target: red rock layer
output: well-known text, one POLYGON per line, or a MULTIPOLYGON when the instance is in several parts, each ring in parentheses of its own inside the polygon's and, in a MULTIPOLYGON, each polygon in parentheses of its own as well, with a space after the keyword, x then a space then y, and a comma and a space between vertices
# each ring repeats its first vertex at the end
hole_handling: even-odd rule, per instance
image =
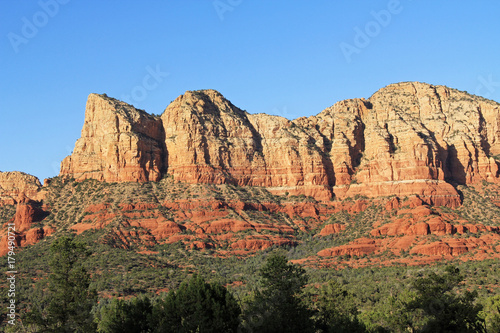
POLYGON ((493 157, 500 154, 500 104, 442 86, 411 82, 390 85, 380 90, 368 99, 354 99, 339 102, 315 116, 299 118, 293 121, 281 117, 262 114, 250 114, 239 109, 214 90, 190 91, 179 97, 167 107, 160 120, 141 112, 126 104, 100 95, 90 95, 87 107, 85 124, 73 154, 62 162, 61 174, 79 179, 92 178, 108 181, 138 181, 157 180, 163 172, 181 182, 263 186, 273 193, 306 194, 325 201, 334 195, 340 199, 359 195, 371 197, 394 195, 403 197, 416 194, 428 204, 455 206, 460 205, 460 197, 452 184, 470 184, 482 181, 499 182, 499 162, 493 157))
POLYGON ((314 144, 308 142, 308 138, 298 126, 285 118, 261 114, 251 115, 235 107, 214 89, 194 92, 187 92, 171 103, 162 115, 166 141, 168 174, 172 175, 176 180, 193 183, 230 183, 241 185, 263 186, 295 194, 304 193, 328 199, 331 195, 321 153, 313 148, 314 144))
MULTIPOLYGON (((471 222, 460 218, 453 213, 439 213, 439 210, 426 205, 419 205, 415 200, 407 202, 403 205, 395 198, 385 203, 389 214, 384 218, 373 222, 373 228, 369 233, 368 237, 361 237, 346 244, 324 249, 317 253, 321 260, 342 260, 342 257, 380 255, 389 252, 400 256, 404 250, 408 255, 422 255, 428 257, 429 262, 445 258, 450 259, 467 253, 467 257, 462 260, 481 260, 487 258, 499 258, 497 246, 500 242, 500 227, 471 222), (383 223, 389 218, 390 222, 383 223)), ((328 229, 339 230, 345 225, 328 224, 319 235, 329 235, 328 229)), ((416 257, 412 256, 410 263, 417 263, 416 257)), ((402 257, 393 263, 404 262, 402 257)))

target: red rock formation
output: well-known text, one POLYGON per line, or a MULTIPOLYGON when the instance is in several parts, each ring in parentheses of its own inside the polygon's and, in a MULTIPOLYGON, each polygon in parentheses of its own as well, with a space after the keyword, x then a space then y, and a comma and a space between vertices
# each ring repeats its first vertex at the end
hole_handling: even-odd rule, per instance
POLYGON ((258 235, 260 236, 249 236, 245 239, 241 239, 231 244, 231 249, 238 249, 253 250, 253 251, 266 249, 274 245, 278 246, 287 245, 294 245, 295 242, 289 239, 275 236, 258 235))
POLYGON ((165 152, 163 146, 164 134, 161 120, 127 104, 108 97, 104 95, 92 94, 88 97, 81 139, 77 141, 72 155, 67 157, 62 161, 60 176, 69 177, 81 180, 90 178, 108 182, 133 181, 143 182, 148 181, 155 181, 160 180, 165 152))
POLYGON ((374 109, 385 110, 378 113, 378 122, 390 133, 389 140, 399 152, 408 161, 407 168, 399 177, 406 179, 452 179, 456 182, 463 184, 485 180, 498 183, 498 163, 491 157, 500 153, 499 111, 500 105, 444 86, 434 86, 422 83, 400 83, 381 89, 369 99, 374 109))
POLYGON ((345 230, 345 226, 337 223, 333 223, 335 224, 329 224, 324 227, 318 235, 325 236, 332 234, 342 232, 340 231, 345 230))
POLYGON ((390 243, 389 243, 387 247, 390 248, 393 253, 398 254, 402 251, 406 251, 414 244, 416 237, 414 236, 404 236, 399 238, 398 238, 390 243))
POLYGON ((37 203, 31 200, 22 193, 18 198, 18 203, 16 209, 16 213, 14 219, 14 223, 16 232, 23 232, 31 228, 32 223, 39 221, 46 216, 46 212, 41 209, 37 207, 37 203))
POLYGON ((21 247, 34 244, 45 237, 53 233, 54 229, 47 226, 32 228, 33 223, 41 221, 48 213, 39 207, 41 203, 31 200, 22 193, 18 196, 15 216, 9 221, 9 224, 4 224, 4 229, 0 231, 1 235, 0 248, 0 256, 5 255, 8 251, 8 237, 10 232, 15 235, 15 242, 17 247, 21 247), (11 229, 11 223, 14 223, 14 229, 11 229))
POLYGON ((391 260, 386 259, 386 263, 425 264, 434 261, 455 257, 467 253, 463 260, 482 260, 488 258, 498 258, 497 242, 500 241, 500 227, 470 222, 459 217, 456 212, 441 213, 442 210, 431 207, 413 199, 402 201, 397 198, 393 198, 381 203, 389 211, 380 219, 373 222, 374 229, 369 233, 372 238, 361 237, 344 245, 322 250, 317 253, 323 260, 343 260, 339 256, 347 255, 352 256, 368 255, 373 254, 379 255, 389 251, 399 256, 403 250, 411 259, 402 258, 391 260), (464 236, 455 236, 455 234, 468 234, 464 236), (423 255, 424 259, 414 255, 423 255))
POLYGON ((42 239, 44 238, 44 229, 42 228, 34 228, 27 231, 25 237, 25 244, 22 245, 31 245, 36 243, 42 239))
MULTIPOLYGON (((42 205, 36 200, 43 200, 45 194, 37 177, 20 172, 0 172, 0 206, 5 205, 16 205, 16 211, 14 217, 9 222, 14 224, 16 241, 16 246, 22 246, 35 243, 40 239, 44 237, 44 229, 40 228, 30 229, 33 223, 41 220, 48 214, 42 209, 42 205)), ((4 224, 0 234, 1 239, 0 244, 0 256, 5 255, 8 251, 8 231, 14 232, 7 224, 4 224)))
POLYGON ((162 115, 166 141, 168 174, 172 175, 176 180, 193 183, 230 183, 242 185, 265 186, 273 190, 295 194, 301 193, 329 198, 330 192, 327 187, 328 183, 320 152, 313 149, 307 135, 296 125, 285 118, 261 114, 251 115, 235 107, 219 93, 213 90, 187 92, 171 103, 162 115))
POLYGON ((15 219, 14 217, 15 228, 17 232, 20 232, 28 230, 35 219, 36 214, 35 212, 35 208, 30 204, 29 199, 25 197, 21 197, 17 205, 16 210, 15 219))
POLYGON ((339 102, 315 116, 290 121, 282 117, 247 113, 237 108, 214 90, 190 91, 179 97, 167 107, 160 120, 119 101, 100 95, 89 95, 82 137, 76 144, 74 153, 62 162, 61 175, 79 179, 92 178, 107 181, 139 181, 158 180, 163 172, 181 182, 262 186, 276 194, 306 194, 325 201, 334 194, 341 199, 358 195, 370 197, 395 195, 401 197, 415 195, 428 204, 458 207, 461 198, 450 183, 469 184, 482 181, 499 182, 499 162, 492 157, 500 154, 500 106, 496 103, 445 87, 411 82, 390 85, 380 90, 368 99, 353 99, 339 102))
POLYGON ((12 205, 16 203, 16 200, 21 193, 31 199, 38 199, 40 189, 42 188, 40 181, 34 176, 30 175, 20 172, 0 172, 0 204, 8 204, 12 205))
POLYGON ((228 219, 220 219, 222 220, 215 221, 207 224, 205 228, 205 233, 218 233, 229 232, 229 231, 233 232, 237 232, 246 230, 253 229, 252 225, 249 223, 244 221, 228 219))
POLYGON ((462 242, 457 240, 453 240, 455 241, 449 243, 441 241, 434 242, 429 244, 421 245, 417 245, 412 248, 410 252, 412 254, 435 255, 450 256, 454 256, 462 254, 468 251, 467 246, 462 242))
POLYGON ((323 250, 318 252, 318 256, 339 256, 344 255, 355 256, 359 256, 371 254, 378 250, 378 246, 376 240, 367 238, 360 238, 349 244, 335 247, 323 250))
MULTIPOLYGON (((181 182, 195 184, 204 183, 219 190, 234 187, 224 184, 265 187, 269 192, 286 196, 278 200, 259 197, 254 200, 245 200, 236 195, 229 199, 204 194, 178 199, 171 195, 156 198, 155 202, 90 203, 80 211, 72 228, 78 233, 91 229, 110 227, 113 231, 112 239, 125 248, 136 241, 142 244, 182 241, 189 248, 224 247, 230 251, 258 250, 277 244, 293 244, 296 230, 309 231, 324 227, 319 234, 326 235, 356 227, 356 220, 324 225, 331 215, 342 210, 351 215, 364 211, 377 201, 386 208, 374 214, 373 229, 360 236, 368 236, 338 247, 321 251, 322 257, 406 251, 416 254, 455 256, 478 248, 494 251, 474 242, 453 240, 451 235, 470 233, 498 234, 498 228, 460 219, 454 214, 445 215, 429 205, 455 207, 460 206, 460 197, 455 186, 481 184, 483 180, 499 184, 499 163, 494 157, 500 156, 500 104, 444 87, 418 83, 401 83, 384 87, 368 99, 355 99, 338 102, 315 116, 299 118, 291 121, 281 117, 248 113, 239 109, 214 90, 188 91, 171 103, 160 117, 152 116, 127 104, 103 95, 91 94, 88 99, 82 135, 75 145, 74 153, 61 163, 61 176, 82 180, 89 178, 111 182, 135 182, 158 181, 162 176, 170 184, 181 182)), ((0 203, 18 204, 14 219, 20 244, 28 244, 46 236, 46 231, 32 224, 39 218, 41 186, 36 178, 18 173, 0 173, 0 203), (15 201, 19 193, 25 193, 28 198, 15 201)), ((161 192, 162 183, 153 185, 155 192, 161 192)), ((14 214, 11 206, 7 214, 14 214)), ((51 189, 48 180, 45 187, 51 189)))

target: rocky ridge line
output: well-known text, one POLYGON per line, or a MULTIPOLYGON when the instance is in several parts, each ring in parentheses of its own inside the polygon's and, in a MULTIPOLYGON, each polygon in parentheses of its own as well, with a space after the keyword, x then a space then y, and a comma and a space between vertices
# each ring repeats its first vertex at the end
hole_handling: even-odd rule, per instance
POLYGON ((500 153, 500 104, 450 88, 415 82, 391 84, 368 98, 341 101, 315 116, 299 118, 291 121, 281 117, 262 114, 250 114, 236 107, 215 90, 189 91, 180 96, 167 107, 159 119, 127 104, 103 95, 91 94, 88 99, 82 137, 77 141, 73 154, 62 161, 60 175, 81 180, 89 178, 110 182, 133 181, 153 181, 169 176, 180 182, 261 186, 276 194, 303 194, 312 196, 319 200, 328 200, 334 196, 340 199, 357 195, 372 197, 394 195, 402 197, 416 194, 429 204, 455 206, 460 205, 460 197, 454 186, 472 184, 484 181, 499 183, 499 162, 496 158, 500 153))

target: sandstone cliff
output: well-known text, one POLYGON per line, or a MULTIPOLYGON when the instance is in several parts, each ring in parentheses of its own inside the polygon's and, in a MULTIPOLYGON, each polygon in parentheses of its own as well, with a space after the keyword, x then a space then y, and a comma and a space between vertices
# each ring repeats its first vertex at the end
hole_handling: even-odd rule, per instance
POLYGON ((37 197, 40 190, 42 186, 38 178, 34 176, 21 172, 0 172, 0 204, 8 204, 12 205, 16 203, 16 201, 19 195, 22 194, 32 199, 37 197))
POLYGON ((262 186, 275 193, 305 194, 324 200, 335 196, 340 199, 360 195, 371 197, 392 195, 403 196, 416 194, 429 204, 456 206, 461 202, 455 185, 477 183, 483 180, 499 183, 499 161, 495 159, 500 153, 500 104, 443 86, 434 86, 424 83, 410 82, 390 85, 380 90, 368 99, 357 99, 341 101, 315 116, 299 118, 293 121, 281 117, 262 114, 250 114, 239 109, 214 90, 188 91, 170 104, 159 119, 149 115, 126 104, 102 95, 89 95, 82 138, 78 140, 73 154, 64 160, 61 167, 61 175, 81 179, 92 178, 105 181, 140 181, 157 180, 163 175, 173 176, 175 180, 184 182, 262 186))
POLYGON ((35 177, 18 172, 0 173, 0 256, 7 252, 9 222, 14 225, 16 246, 33 244, 53 233, 73 231, 82 236, 91 235, 101 243, 116 247, 151 251, 160 246, 172 244, 186 250, 213 251, 218 256, 248 255, 275 245, 305 246, 309 254, 300 260, 319 266, 425 263, 454 258, 478 260, 500 258, 500 104, 450 88, 419 83, 401 83, 387 86, 368 98, 341 101, 314 116, 289 120, 282 117, 248 113, 238 108, 214 90, 189 91, 170 103, 160 118, 104 95, 91 94, 88 99, 81 139, 77 141, 73 154, 62 161, 60 176, 45 182, 43 188, 35 177))
POLYGON ((90 178, 108 182, 133 181, 155 181, 161 178, 165 150, 163 146, 164 136, 161 120, 123 102, 110 98, 105 95, 91 94, 88 98, 81 138, 77 141, 73 153, 62 161, 60 175, 72 177, 78 180, 90 178))
POLYGON ((262 114, 251 115, 235 107, 219 93, 213 90, 188 92, 169 105, 161 117, 165 130, 167 157, 167 172, 177 180, 194 183, 198 182, 219 184, 228 183, 242 185, 263 186, 293 193, 299 192, 328 198, 330 193, 322 155, 309 141, 309 136, 293 122, 284 118, 262 114))

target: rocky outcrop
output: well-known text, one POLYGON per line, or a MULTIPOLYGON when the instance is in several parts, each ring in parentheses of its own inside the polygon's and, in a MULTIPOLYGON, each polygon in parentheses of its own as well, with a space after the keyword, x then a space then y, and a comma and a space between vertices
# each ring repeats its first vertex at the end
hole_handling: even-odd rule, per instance
POLYGON ((427 172, 427 178, 453 181, 460 184, 468 184, 482 180, 498 182, 499 163, 492 157, 500 154, 500 104, 443 86, 434 86, 422 83, 403 83, 388 86, 375 94, 370 99, 374 109, 385 109, 385 112, 378 112, 379 120, 392 135, 392 141, 403 154, 410 157, 416 163, 412 168, 417 175, 427 172))
POLYGON ((17 199, 16 211, 14 217, 4 224, 2 230, 0 230, 0 256, 5 255, 8 251, 8 246, 9 236, 15 235, 15 242, 16 246, 21 247, 34 244, 45 237, 48 236, 54 232, 53 228, 47 226, 41 227, 33 226, 33 224, 42 221, 49 213, 43 209, 41 202, 35 201, 29 198, 22 192, 17 199))
POLYGON ((16 211, 14 219, 15 231, 18 232, 23 232, 31 228, 31 225, 35 222, 41 221, 47 214, 47 213, 39 207, 40 203, 31 200, 23 194, 21 194, 17 201, 16 211))
POLYGON ((341 232, 343 230, 345 230, 345 225, 341 225, 337 223, 333 223, 335 224, 329 224, 324 227, 318 235, 325 236, 341 232))
POLYGON ((333 190, 338 197, 361 195, 373 197, 394 194, 401 197, 416 193, 427 202, 433 204, 457 205, 459 201, 456 191, 450 183, 467 184, 483 180, 498 182, 498 162, 493 158, 500 150, 500 105, 450 88, 419 83, 400 83, 383 88, 367 100, 353 100, 340 102, 315 117, 296 120, 304 124, 324 152, 329 154, 333 167, 334 185, 333 190))
POLYGON ((215 90, 189 91, 172 102, 158 119, 121 102, 102 95, 90 95, 87 105, 85 124, 73 154, 62 162, 61 175, 78 179, 93 178, 106 181, 141 181, 156 180, 165 174, 180 182, 261 186, 273 193, 303 194, 322 200, 360 196, 374 197, 394 195, 401 197, 416 195, 427 204, 455 206, 460 205, 460 197, 454 186, 485 181, 499 183, 500 162, 496 159, 500 153, 500 104, 443 86, 434 86, 424 83, 410 82, 390 85, 380 90, 368 99, 354 99, 339 102, 315 116, 299 118, 293 121, 281 117, 262 114, 250 114, 236 107, 215 90))
POLYGON ((17 199, 19 195, 24 194, 23 195, 33 199, 38 197, 39 192, 42 186, 38 178, 34 176, 21 172, 0 172, 0 204, 8 204, 12 205, 16 203, 16 199, 17 199))
POLYGON ((373 253, 377 251, 379 247, 377 244, 376 240, 372 239, 364 238, 360 238, 349 244, 327 249, 322 250, 318 252, 318 256, 339 256, 343 255, 354 256, 359 256, 368 255, 373 253))
POLYGON ((88 98, 86 107, 84 123, 81 137, 76 143, 73 153, 62 161, 60 175, 64 177, 71 177, 81 181, 90 178, 108 182, 136 181, 140 182, 160 180, 163 167, 165 149, 163 148, 164 134, 161 120, 123 102, 110 98, 105 95, 91 94, 88 98))
POLYGON ((283 237, 275 236, 259 235, 261 236, 249 236, 244 239, 239 240, 231 244, 231 248, 235 249, 252 250, 263 250, 268 248, 272 246, 281 246, 288 245, 292 246, 297 244, 295 242, 283 237))
POLYGON ((53 229, 48 227, 32 228, 33 224, 42 220, 47 216, 48 212, 44 210, 41 200, 45 199, 45 194, 39 179, 34 176, 21 172, 0 172, 0 207, 6 205, 11 206, 15 206, 15 214, 2 221, 2 227, 0 231, 0 257, 8 253, 8 246, 9 236, 15 235, 15 242, 16 246, 23 246, 33 244, 39 240, 53 232, 53 229))
POLYGON ((280 191, 295 194, 303 193, 328 198, 331 194, 321 152, 313 148, 314 144, 309 142, 309 136, 293 122, 281 117, 262 114, 251 115, 235 107, 219 93, 213 90, 187 92, 172 102, 161 116, 165 130, 168 174, 173 176, 176 180, 193 183, 207 183, 222 184, 227 183, 239 185, 263 186, 280 191))

